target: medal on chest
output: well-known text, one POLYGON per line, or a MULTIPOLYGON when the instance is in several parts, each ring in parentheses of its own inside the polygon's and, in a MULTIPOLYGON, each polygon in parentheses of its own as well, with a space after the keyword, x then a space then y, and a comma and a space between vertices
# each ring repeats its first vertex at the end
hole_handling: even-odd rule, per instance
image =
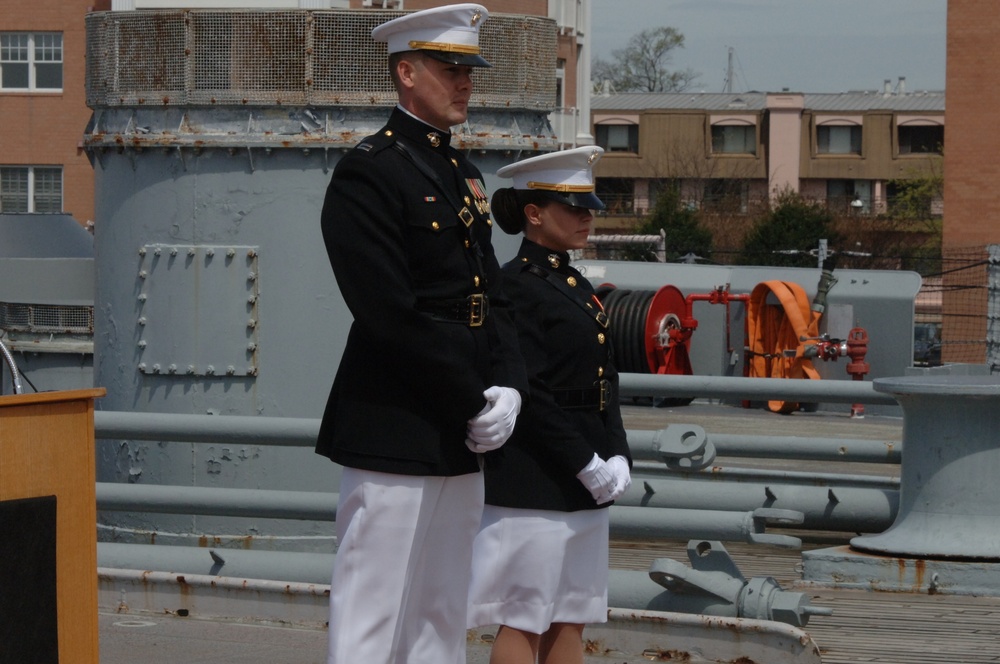
POLYGON ((472 198, 466 197, 466 203, 474 205, 481 215, 489 215, 490 208, 485 186, 481 179, 466 178, 465 181, 472 198))

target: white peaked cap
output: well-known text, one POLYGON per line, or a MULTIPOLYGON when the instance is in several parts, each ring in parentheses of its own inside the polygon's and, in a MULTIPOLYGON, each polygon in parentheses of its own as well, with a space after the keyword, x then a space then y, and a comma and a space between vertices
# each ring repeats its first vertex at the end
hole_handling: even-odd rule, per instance
POLYGON ((593 193, 595 189, 593 167, 603 154, 604 150, 596 146, 585 146, 572 149, 544 154, 526 159, 503 167, 496 172, 497 176, 513 178, 513 189, 535 190, 560 194, 568 204, 602 210, 603 204, 593 193))
POLYGON ((375 27, 371 32, 373 40, 387 43, 387 53, 392 54, 398 52, 420 50, 440 59, 470 66, 490 66, 487 62, 479 56, 479 27, 488 17, 488 10, 479 4, 463 3, 438 7, 406 14, 375 27))

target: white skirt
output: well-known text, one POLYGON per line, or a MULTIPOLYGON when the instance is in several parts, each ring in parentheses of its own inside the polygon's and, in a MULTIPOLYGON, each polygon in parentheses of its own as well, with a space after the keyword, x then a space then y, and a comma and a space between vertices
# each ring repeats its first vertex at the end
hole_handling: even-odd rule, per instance
POLYGON ((535 634, 544 633, 552 623, 606 623, 609 552, 609 509, 566 512, 506 508, 486 505, 480 530, 475 540, 473 554, 473 570, 469 596, 469 627, 501 624, 535 634))

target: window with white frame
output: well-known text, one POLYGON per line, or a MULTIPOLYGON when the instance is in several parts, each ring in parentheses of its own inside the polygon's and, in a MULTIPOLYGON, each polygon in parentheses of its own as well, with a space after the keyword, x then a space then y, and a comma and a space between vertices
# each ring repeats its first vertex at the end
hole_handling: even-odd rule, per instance
POLYGON ((713 125, 711 128, 712 152, 716 154, 747 154, 752 155, 756 154, 756 125, 713 125))
POLYGON ((63 35, 57 33, 0 32, 0 91, 61 91, 63 84, 63 35))
POLYGON ((44 166, 0 166, 0 213, 61 213, 63 202, 62 168, 44 166))
POLYGON ((818 154, 861 154, 862 146, 862 127, 858 125, 821 125, 816 128, 817 150, 818 154))

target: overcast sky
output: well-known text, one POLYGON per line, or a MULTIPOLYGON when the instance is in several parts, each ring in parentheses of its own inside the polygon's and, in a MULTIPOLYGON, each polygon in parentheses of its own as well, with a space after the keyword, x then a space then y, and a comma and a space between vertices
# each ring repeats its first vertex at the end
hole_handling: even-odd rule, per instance
POLYGON ((904 76, 906 90, 944 90, 945 72, 946 0, 591 0, 593 56, 610 60, 613 51, 626 46, 630 37, 645 29, 670 25, 685 35, 685 46, 675 52, 671 68, 696 70, 701 76, 692 89, 708 92, 721 92, 725 83, 729 48, 734 48, 733 92, 756 91, 838 92, 881 88, 885 79, 891 79, 893 86, 904 76))

